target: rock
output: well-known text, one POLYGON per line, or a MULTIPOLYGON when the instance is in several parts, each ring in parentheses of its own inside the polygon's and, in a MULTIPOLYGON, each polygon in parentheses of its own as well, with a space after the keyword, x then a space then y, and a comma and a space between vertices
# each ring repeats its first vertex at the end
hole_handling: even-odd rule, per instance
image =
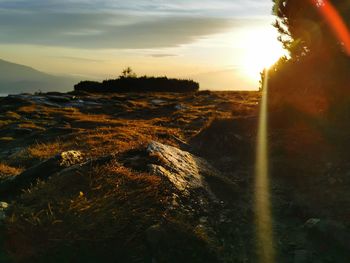
POLYGON ((4 103, 12 105, 22 105, 20 106, 28 105, 32 104, 28 98, 29 98, 28 96, 26 97, 19 95, 9 95, 4 99, 4 103))
POLYGON ((71 100, 71 98, 66 96, 58 95, 47 95, 47 99, 50 101, 57 103, 69 103, 71 100))
POLYGON ((190 153, 172 146, 167 145, 153 141, 148 144, 145 150, 131 151, 127 153, 120 159, 124 166, 144 172, 147 171, 152 174, 163 178, 171 183, 177 190, 181 191, 181 197, 187 197, 194 193, 196 198, 192 199, 200 200, 203 194, 207 198, 216 203, 218 198, 223 198, 233 200, 237 197, 238 188, 236 184, 224 176, 210 164, 205 160, 190 153))
POLYGON ((177 106, 176 104, 174 108, 177 110, 184 110, 188 109, 188 107, 182 104, 177 104, 177 106))
POLYGON ((60 161, 59 165, 64 167, 68 167, 78 163, 81 163, 83 160, 83 156, 81 152, 79 151, 65 151, 67 152, 63 152, 59 155, 60 161))
POLYGON ((6 219, 6 210, 8 209, 9 205, 8 203, 4 202, 0 202, 0 223, 6 219))
POLYGON ((101 106, 104 105, 95 101, 84 101, 84 106, 101 106))
POLYGON ((219 172, 203 159, 195 156, 187 152, 171 146, 152 141, 148 146, 146 150, 149 155, 157 158, 159 162, 157 163, 149 164, 150 173, 165 177, 178 189, 182 191, 186 191, 201 188, 209 190, 204 177, 215 176, 219 172))
POLYGON ((177 144, 183 149, 185 148, 189 148, 190 147, 187 142, 186 142, 179 138, 174 135, 170 135, 170 138, 174 139, 177 144))
POLYGON ((321 219, 316 218, 312 218, 308 220, 307 220, 304 225, 304 227, 308 228, 309 229, 316 227, 321 221, 321 219))
POLYGON ((59 154, 47 160, 42 162, 37 165, 26 170, 22 173, 17 176, 3 181, 0 185, 0 196, 5 197, 12 196, 16 194, 21 190, 27 188, 38 179, 44 180, 56 173, 62 170, 75 164, 82 163, 84 159, 82 153, 79 151, 67 151, 59 154))
POLYGON ((13 98, 19 99, 26 100, 32 103, 38 104, 39 105, 43 105, 53 107, 59 107, 61 106, 55 103, 51 102, 50 102, 48 98, 42 95, 21 94, 20 94, 18 95, 13 95, 12 94, 13 98))
POLYGON ((154 105, 159 106, 157 105, 161 105, 167 102, 164 100, 157 99, 153 99, 152 101, 151 99, 151 103, 154 105))
POLYGON ((46 92, 46 95, 49 96, 66 96, 66 93, 58 92, 54 91, 53 91, 46 92))

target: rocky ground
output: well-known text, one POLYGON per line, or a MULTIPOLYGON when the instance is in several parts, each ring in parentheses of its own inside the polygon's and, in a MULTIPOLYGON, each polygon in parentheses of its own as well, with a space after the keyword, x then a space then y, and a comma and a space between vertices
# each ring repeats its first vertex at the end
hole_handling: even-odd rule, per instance
MULTIPOLYGON (((257 121, 260 96, 258 92, 201 92, 184 94, 160 93, 109 94, 101 95, 82 93, 52 93, 32 95, 13 95, 0 99, 0 223, 1 239, 0 262, 258 262, 255 233, 254 208, 254 170, 257 121)), ((350 245, 349 237, 350 195, 346 192, 350 184, 349 165, 346 161, 347 151, 341 151, 346 144, 331 144, 321 135, 296 122, 292 127, 275 127, 270 129, 271 201, 273 213, 274 245, 277 254, 276 262, 296 263, 311 262, 348 262, 350 245)))

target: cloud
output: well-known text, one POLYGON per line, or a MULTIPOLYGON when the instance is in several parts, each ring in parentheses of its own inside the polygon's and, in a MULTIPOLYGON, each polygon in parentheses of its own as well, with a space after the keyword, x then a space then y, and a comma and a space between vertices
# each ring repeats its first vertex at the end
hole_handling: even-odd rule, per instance
POLYGON ((151 57, 158 58, 171 57, 178 56, 175 54, 150 54, 151 57))
POLYGON ((185 0, 166 1, 162 0, 136 0, 130 1, 118 0, 5 0, 0 0, 0 44, 23 44, 68 47, 88 49, 139 49, 173 47, 190 43, 209 35, 225 32, 235 26, 239 26, 243 23, 240 17, 258 15, 266 11, 267 3, 271 5, 270 0, 240 0, 235 1, 229 0, 195 0, 191 1, 185 0))
POLYGON ((68 11, 77 12, 75 11, 103 10, 126 11, 140 11, 144 13, 185 12, 199 12, 202 14, 221 14, 229 12, 230 16, 245 13, 243 14, 257 15, 266 14, 266 11, 270 12, 272 4, 270 0, 238 0, 234 1, 230 0, 170 0, 166 1, 162 0, 135 0, 131 1, 119 0, 29 0, 0 0, 0 8, 9 9, 30 11, 41 10, 61 12, 68 11))
POLYGON ((85 58, 81 57, 69 56, 51 56, 51 57, 59 59, 68 60, 78 61, 85 62, 92 62, 96 63, 105 62, 105 60, 85 58))
POLYGON ((148 18, 143 20, 138 17, 134 19, 120 14, 99 13, 87 14, 67 14, 43 14, 39 15, 33 14, 8 14, 0 12, 0 42, 4 44, 26 44, 70 47, 92 49, 98 48, 109 49, 130 49, 153 48, 172 47, 193 42, 198 39, 205 36, 225 31, 232 27, 234 21, 228 19, 218 18, 192 17, 156 17, 148 18))

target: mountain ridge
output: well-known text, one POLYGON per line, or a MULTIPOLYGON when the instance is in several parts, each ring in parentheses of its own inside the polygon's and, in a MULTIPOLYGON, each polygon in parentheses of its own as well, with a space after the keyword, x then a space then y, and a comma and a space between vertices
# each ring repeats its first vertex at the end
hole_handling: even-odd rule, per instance
POLYGON ((68 91, 73 89, 73 85, 79 80, 77 78, 52 75, 38 70, 32 67, 12 62, 0 58, 0 93, 10 93, 12 94, 17 93, 28 92, 30 93, 40 91, 68 91))

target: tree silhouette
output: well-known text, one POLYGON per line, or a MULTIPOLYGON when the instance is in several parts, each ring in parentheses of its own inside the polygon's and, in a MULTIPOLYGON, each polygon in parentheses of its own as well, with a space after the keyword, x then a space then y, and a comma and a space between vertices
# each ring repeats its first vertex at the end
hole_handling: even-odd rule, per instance
MULTIPOLYGON (((284 107, 292 108, 305 114, 317 116, 327 119, 339 119, 348 114, 343 110, 350 101, 350 90, 348 86, 350 79, 350 59, 345 49, 343 40, 335 32, 333 26, 322 12, 325 3, 331 3, 326 0, 274 0, 273 11, 276 17, 275 26, 279 33, 279 39, 290 54, 290 58, 281 60, 269 69, 270 107, 274 109, 284 107)), ((333 0, 332 4, 337 13, 339 13, 345 25, 350 25, 350 6, 347 1, 333 0)))
MULTIPOLYGON (((292 58, 297 59, 310 53, 317 54, 315 53, 326 55, 344 51, 344 46, 340 39, 336 36, 332 27, 323 14, 322 16, 322 10, 324 6, 329 1, 323 0, 274 0, 273 11, 277 19, 274 24, 280 34, 279 38, 285 48, 289 51, 292 58)), ((330 2, 342 19, 345 25, 349 26, 350 22, 350 11, 349 4, 342 0, 334 0, 330 2)))
POLYGON ((131 67, 129 67, 125 68, 122 72, 122 75, 119 77, 124 78, 135 78, 137 77, 136 72, 135 74, 131 67))

